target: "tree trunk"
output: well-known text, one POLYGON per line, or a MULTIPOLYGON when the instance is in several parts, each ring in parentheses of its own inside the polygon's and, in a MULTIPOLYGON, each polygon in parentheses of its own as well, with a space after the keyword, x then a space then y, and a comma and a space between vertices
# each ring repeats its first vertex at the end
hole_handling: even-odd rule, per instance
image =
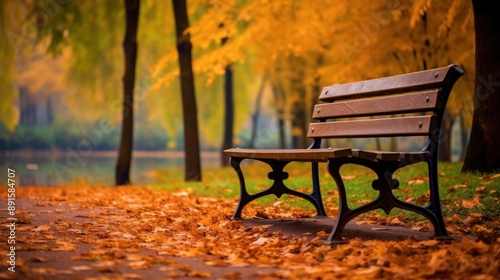
POLYGON ((375 137, 376 149, 376 150, 380 151, 382 150, 381 139, 377 137, 376 139, 375 137))
POLYGON ((458 160, 463 161, 464 161, 466 153, 466 150, 468 138, 468 132, 466 126, 465 126, 463 118, 461 118, 460 123, 460 128, 461 128, 460 132, 461 136, 461 146, 460 159, 458 160))
POLYGON ((291 120, 292 128, 292 148, 297 149, 302 148, 306 148, 306 144, 304 138, 304 134, 308 133, 304 129, 306 121, 306 117, 303 104, 297 102, 293 104, 292 111, 292 122, 291 120))
POLYGON ((278 85, 274 84, 273 85, 273 92, 275 100, 275 105, 277 113, 278 124, 279 142, 279 148, 282 149, 286 148, 285 133, 285 119, 284 121, 285 115, 285 96, 282 90, 278 85))
POLYGON ((447 162, 451 162, 451 153, 452 147, 451 149, 452 144, 451 140, 452 136, 452 129, 454 122, 454 118, 450 116, 449 112, 445 112, 444 114, 442 126, 441 130, 441 134, 439 146, 439 156, 438 154, 439 161, 447 162))
POLYGON ((285 133, 285 121, 283 117, 282 117, 278 119, 278 123, 279 141, 279 147, 280 149, 284 149, 286 148, 285 133))
POLYGON ((255 110, 253 114, 252 115, 252 122, 251 135, 248 146, 250 148, 255 148, 255 143, 257 135, 258 123, 259 117, 261 110, 261 102, 266 82, 266 78, 264 77, 261 82, 261 84, 258 90, 257 95, 255 102, 255 110))
POLYGON ((500 19, 495 1, 487 1, 473 0, 474 19, 476 44, 476 66, 474 100, 474 108, 471 132, 463 167, 462 172, 474 171, 483 172, 493 172, 500 169, 500 149, 497 147, 500 140, 500 114, 497 113, 500 106, 500 51, 500 19))
POLYGON ((392 151, 398 151, 398 138, 394 137, 391 137, 390 140, 390 146, 389 150, 392 151))
POLYGON ((177 49, 179 57, 180 79, 182 98, 184 133, 185 167, 185 181, 201 181, 201 170, 197 115, 197 111, 194 82, 194 77, 192 67, 192 46, 189 34, 184 32, 189 27, 186 0, 172 0, 174 11, 176 29, 177 49))
POLYGON ((133 108, 133 95, 135 78, 135 74, 137 50, 137 34, 139 14, 140 0, 125 0, 126 16, 126 23, 125 36, 123 46, 125 57, 125 72, 123 78, 123 88, 122 121, 122 125, 115 177, 115 182, 116 186, 130 184, 130 169, 132 156, 133 140, 133 123, 134 119, 133 108))
MULTIPOLYGON (((223 144, 221 154, 222 166, 229 166, 229 157, 225 155, 223 151, 226 149, 232 148, 233 144, 234 113, 233 88, 233 72, 230 65, 225 68, 224 83, 225 114, 223 144)), ((222 46, 227 41, 227 37, 222 40, 222 46)))

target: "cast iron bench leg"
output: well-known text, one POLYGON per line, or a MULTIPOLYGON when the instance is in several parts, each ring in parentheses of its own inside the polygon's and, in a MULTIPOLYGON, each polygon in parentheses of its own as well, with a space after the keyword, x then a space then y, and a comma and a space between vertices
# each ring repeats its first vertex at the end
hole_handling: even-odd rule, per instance
POLYGON ((428 167, 429 177, 430 199, 430 204, 424 208, 431 212, 435 220, 431 220, 433 224, 435 232, 433 238, 440 239, 454 239, 448 235, 445 225, 440 203, 439 191, 438 180, 437 159, 431 159, 427 161, 428 167))
POLYGON ((326 215, 322 201, 319 184, 317 163, 312 165, 313 179, 313 188, 312 193, 308 194, 303 193, 290 189, 282 182, 289 177, 287 172, 283 171, 284 167, 291 161, 280 161, 268 159, 255 159, 266 163, 273 169, 268 175, 269 179, 273 180, 273 184, 267 189, 252 195, 247 192, 244 176, 240 166, 241 162, 246 158, 231 157, 230 161, 233 168, 236 172, 238 176, 240 184, 240 196, 238 204, 231 219, 241 219, 241 214, 243 209, 247 204, 256 199, 270 194, 274 194, 279 198, 284 194, 288 194, 303 198, 312 203, 316 210, 318 217, 325 217, 326 215))
POLYGON ((394 172, 398 169, 408 165, 403 163, 394 161, 372 161, 356 158, 352 158, 348 160, 339 160, 331 159, 328 163, 328 170, 330 174, 336 182, 339 195, 339 211, 337 220, 325 244, 332 245, 348 242, 342 239, 342 232, 346 224, 355 217, 366 212, 377 209, 382 209, 387 215, 395 207, 415 212, 427 218, 433 224, 435 232, 433 238, 442 239, 452 239, 446 232, 439 202, 439 194, 437 188, 437 169, 433 168, 437 165, 431 161, 427 161, 429 166, 430 202, 428 206, 422 207, 399 200, 393 194, 392 190, 398 188, 399 182, 392 178, 394 172), (373 201, 357 208, 353 209, 348 208, 345 186, 341 177, 340 172, 341 166, 348 163, 352 163, 364 166, 369 168, 375 172, 378 178, 372 182, 373 189, 378 190, 380 195, 373 201))

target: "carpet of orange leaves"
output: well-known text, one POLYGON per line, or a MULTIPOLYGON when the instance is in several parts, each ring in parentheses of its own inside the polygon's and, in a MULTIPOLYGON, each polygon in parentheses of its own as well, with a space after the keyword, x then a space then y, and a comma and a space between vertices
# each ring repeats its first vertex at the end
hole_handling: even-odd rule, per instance
MULTIPOLYGON (((87 218, 88 222, 75 222, 59 218, 40 224, 31 223, 34 213, 25 213, 21 207, 17 212, 18 220, 17 231, 27 233, 19 236, 16 243, 19 256, 26 251, 75 252, 69 263, 79 261, 92 261, 92 266, 71 265, 67 268, 77 275, 79 270, 91 269, 102 276, 92 279, 106 279, 106 272, 116 272, 118 263, 139 271, 157 265, 176 266, 175 261, 160 257, 199 257, 205 265, 230 268, 223 278, 239 279, 238 267, 255 267, 256 271, 263 267, 274 268, 272 272, 258 274, 255 278, 272 279, 278 278, 293 279, 381 279, 498 279, 500 272, 500 239, 495 231, 485 236, 472 238, 463 236, 460 241, 445 243, 434 240, 418 241, 410 238, 390 241, 352 239, 349 243, 332 248, 322 245, 328 233, 320 232, 315 236, 288 236, 280 232, 267 231, 265 226, 247 227, 240 221, 231 221, 229 218, 237 202, 233 199, 198 197, 186 192, 170 193, 145 187, 122 187, 118 188, 102 187, 65 187, 53 188, 27 187, 18 189, 16 196, 25 198, 39 206, 56 207, 54 217, 65 213, 57 213, 57 207, 64 206, 74 210, 81 217, 87 218), (158 257, 142 257, 139 249, 147 249, 156 252, 158 257), (89 249, 83 251, 77 250, 82 243, 89 249)), ((212 278, 212 273, 195 268, 183 269, 177 265, 177 270, 165 271, 165 275, 158 275, 158 279, 191 277, 202 278, 212 278)), ((24 276, 57 274, 48 267, 43 269, 30 269, 28 263, 19 259, 19 269, 24 276)), ((247 213, 267 212, 279 216, 281 207, 271 206, 267 208, 251 204, 247 213)), ((141 273, 132 273, 115 279, 142 279, 141 273)), ((0 278, 9 276, 5 269, 0 274, 0 278)), ((299 210, 293 209, 294 215, 302 215, 299 210)), ((2 258, 1 269, 5 266, 2 258)))

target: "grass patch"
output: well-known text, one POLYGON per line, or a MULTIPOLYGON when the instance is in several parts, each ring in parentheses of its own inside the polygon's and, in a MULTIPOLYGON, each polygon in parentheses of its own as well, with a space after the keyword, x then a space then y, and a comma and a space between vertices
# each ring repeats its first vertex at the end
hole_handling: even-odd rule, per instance
MULTIPOLYGON (((500 192, 500 174, 488 174, 460 173, 462 163, 439 163, 439 185, 442 208, 448 223, 454 221, 459 223, 471 215, 480 216, 483 221, 500 221, 500 210, 499 206, 500 192)), ((157 170, 157 180, 165 182, 154 185, 155 188, 163 189, 173 192, 186 191, 200 196, 234 198, 236 207, 236 201, 239 195, 239 182, 236 174, 231 167, 204 169, 202 182, 184 182, 184 173, 182 169, 157 170)), ((395 196, 402 200, 419 205, 426 205, 429 200, 427 167, 425 163, 419 163, 399 170, 393 175, 400 183, 399 189, 394 190, 395 196)), ((379 193, 371 188, 371 183, 376 177, 372 171, 364 167, 350 164, 342 167, 341 172, 347 190, 349 207, 353 208, 366 203, 376 198, 379 193)), ((266 177, 270 169, 265 163, 256 162, 242 166, 249 193, 254 193, 264 190, 270 186, 273 182, 266 177)), ((289 173, 289 178, 285 182, 289 188, 304 192, 310 192, 311 180, 309 163, 291 163, 284 170, 289 173)), ((334 216, 338 207, 338 195, 335 183, 326 170, 326 164, 320 164, 320 181, 323 199, 327 213, 334 216)), ((279 199, 274 196, 268 196, 260 198, 253 202, 263 205, 268 205, 280 200, 287 204, 303 208, 314 213, 314 207, 308 202, 302 199, 285 195, 279 199)), ((396 215, 401 218, 413 221, 426 220, 421 215, 395 208, 391 212, 390 216, 396 215)), ((382 210, 377 210, 380 215, 386 216, 382 210)))

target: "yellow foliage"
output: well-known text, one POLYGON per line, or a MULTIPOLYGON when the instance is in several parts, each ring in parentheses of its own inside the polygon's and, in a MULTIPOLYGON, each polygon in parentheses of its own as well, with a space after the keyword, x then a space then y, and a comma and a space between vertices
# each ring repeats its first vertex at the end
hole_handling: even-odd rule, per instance
MULTIPOLYGON (((286 120, 293 118, 292 110, 298 102, 308 116, 322 86, 438 67, 454 63, 465 69, 466 75, 457 84, 448 104, 451 115, 462 117, 466 123, 471 119, 474 64, 474 42, 471 4, 466 0, 448 1, 418 0, 413 2, 389 0, 336 1, 324 0, 306 1, 270 0, 190 0, 188 4, 191 26, 187 31, 192 41, 201 130, 207 144, 216 145, 222 134, 223 113, 222 84, 219 78, 225 73, 226 66, 235 69, 236 134, 246 127, 249 113, 253 108, 247 104, 255 97, 258 82, 263 75, 269 87, 281 92, 274 95, 273 105, 286 120)), ((123 34, 123 10, 112 8, 113 14, 106 17, 109 7, 86 2, 78 6, 84 16, 92 11, 94 16, 75 29, 67 32, 69 46, 73 44, 73 53, 68 57, 63 50, 60 60, 34 59, 17 78, 37 91, 42 88, 57 92, 66 87, 65 80, 78 81, 79 92, 64 95, 70 106, 83 117, 117 113, 106 109, 119 103, 123 70, 123 51, 120 44, 123 34), (105 30, 106 40, 96 40, 94 32, 88 32, 89 28, 93 30, 105 30), (36 79, 41 72, 50 74, 47 79, 36 79), (92 43, 92 48, 88 51, 83 43, 92 43), (82 98, 90 101, 81 104, 82 98), (121 28, 110 29, 115 25, 121 28)), ((179 87, 176 79, 179 75, 172 10, 170 1, 142 1, 138 37, 139 49, 137 67, 137 97, 148 105, 149 121, 161 120, 165 128, 172 137, 181 131, 181 109, 179 87)), ((11 126, 15 125, 15 113, 2 103, 0 107, 0 118, 11 126)), ((3 1, 12 7, 13 15, 26 15, 18 1, 3 1)), ((7 100, 15 101, 15 92, 5 91, 7 100)), ((3 20, 10 25, 21 25, 24 22, 3 20)), ((15 73, 4 67, 7 77, 15 73)), ((0 85, 4 88, 6 83, 0 77, 0 85)), ((3 62, 6 56, 4 51, 1 57, 3 62)))

